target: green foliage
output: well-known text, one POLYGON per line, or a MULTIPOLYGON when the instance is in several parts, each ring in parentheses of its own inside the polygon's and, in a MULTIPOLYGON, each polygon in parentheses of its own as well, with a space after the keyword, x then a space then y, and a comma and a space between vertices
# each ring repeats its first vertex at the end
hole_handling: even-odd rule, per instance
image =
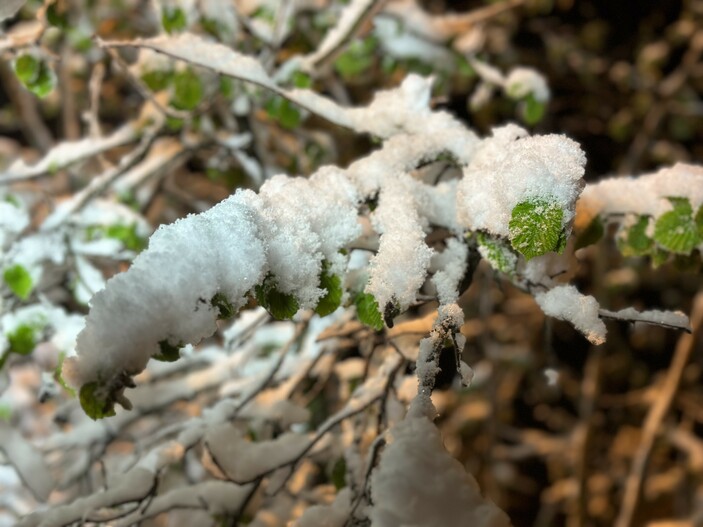
POLYGON ((356 297, 354 303, 356 305, 358 318, 364 324, 378 331, 380 331, 384 326, 383 319, 377 302, 373 295, 369 293, 359 292, 356 297))
POLYGON ((301 120, 301 112, 288 100, 279 96, 274 96, 266 101, 264 107, 268 115, 286 129, 293 129, 299 127, 301 120))
POLYGON ((277 320, 285 320, 290 319, 296 314, 299 309, 299 304, 296 298, 292 295, 283 293, 277 289, 274 278, 269 275, 262 284, 255 287, 255 295, 258 303, 263 307, 277 320))
POLYGON ((199 105, 202 100, 204 92, 203 85, 197 74, 191 70, 189 69, 176 73, 173 78, 173 92, 171 100, 171 105, 175 108, 180 110, 189 111, 193 110, 199 105))
POLYGON ((524 256, 527 260, 550 252, 563 250, 565 243, 565 234, 562 229, 563 211, 559 205, 555 202, 540 198, 519 202, 513 210, 509 224, 509 237, 513 248, 524 256))
POLYGON ((236 311, 233 306, 229 301, 224 294, 219 292, 215 294, 211 300, 211 305, 218 310, 220 319, 228 319, 235 315, 236 311))
POLYGON ((618 247, 622 254, 627 257, 634 256, 644 256, 650 254, 654 246, 654 242, 646 233, 649 224, 650 216, 639 216, 635 222, 629 228, 625 229, 623 233, 617 240, 618 247))
POLYGON ((29 325, 24 324, 19 326, 11 333, 7 335, 8 340, 10 347, 10 351, 21 355, 29 355, 34 349, 36 344, 35 333, 35 328, 29 325))
POLYGON ((172 345, 166 340, 159 341, 160 353, 152 356, 152 358, 158 361, 165 362, 174 362, 180 359, 180 349, 182 346, 182 344, 176 345, 172 345))
POLYGON ((16 75, 23 85, 30 91, 39 97, 44 98, 54 89, 56 82, 55 76, 53 71, 45 60, 37 58, 30 54, 25 54, 18 57, 15 61, 14 67, 16 75))
POLYGON ((148 241, 137 233, 137 227, 136 223, 125 225, 120 223, 105 226, 101 225, 95 225, 91 226, 86 229, 86 235, 87 239, 92 240, 102 236, 118 240, 123 244, 124 248, 132 251, 139 252, 146 248, 148 241))
POLYGON ((62 10, 59 5, 58 2, 54 2, 47 7, 46 12, 46 18, 49 24, 53 26, 57 27, 61 29, 65 29, 69 27, 69 23, 67 14, 64 9, 62 10))
POLYGON ((312 85, 312 78, 307 74, 301 71, 297 70, 291 76, 292 85, 298 88, 310 88, 312 85))
POLYGON ((342 282, 339 276, 329 274, 325 266, 320 276, 320 283, 319 287, 327 290, 325 296, 321 298, 315 309, 316 313, 321 316, 326 316, 332 313, 341 305, 342 295, 343 295, 342 282))
POLYGON ((544 116, 546 109, 546 103, 539 101, 534 98, 533 94, 530 94, 524 98, 521 108, 521 117, 524 122, 529 125, 534 125, 541 121, 544 116))
POLYGON ((335 70, 346 79, 349 80, 361 74, 370 68, 374 62, 374 56, 378 43, 375 37, 371 36, 363 39, 356 39, 351 42, 348 47, 336 60, 334 64, 335 70))
POLYGON ((187 20, 185 12, 180 8, 168 6, 164 6, 162 12, 162 24, 165 31, 170 34, 184 30, 187 24, 187 20))
POLYGON ((345 459, 341 456, 335 463, 332 468, 330 476, 330 479, 338 492, 340 490, 346 486, 346 476, 347 468, 345 459))
POLYGON ((173 79, 174 74, 170 71, 162 70, 153 70, 142 74, 141 79, 152 91, 160 91, 166 89, 170 84, 173 79))
POLYGON ((581 233, 578 237, 575 244, 575 249, 580 249, 589 245, 597 243, 603 236, 605 231, 602 219, 597 214, 585 229, 581 233))
POLYGON ((506 242, 500 239, 494 238, 484 233, 477 233, 477 241, 481 254, 494 269, 505 274, 510 275, 514 275, 517 262, 517 256, 506 242))
POLYGON ((79 393, 79 398, 81 406, 86 414, 93 420, 114 416, 116 413, 114 409, 114 403, 104 392, 98 382, 91 382, 82 386, 79 393))
POLYGON ((63 363, 65 359, 66 355, 64 352, 60 352, 58 359, 58 364, 54 371, 54 378, 59 385, 63 387, 65 391, 73 397, 75 397, 75 390, 68 385, 65 381, 62 375, 62 371, 63 363))
POLYGON ((25 267, 19 264, 16 264, 5 269, 3 275, 4 282, 6 283, 12 292, 22 300, 26 300, 29 296, 33 288, 33 284, 31 276, 25 267))
POLYGON ((699 209, 694 220, 692 206, 687 198, 671 197, 669 199, 674 209, 665 213, 656 220, 654 232, 654 240, 664 249, 677 254, 688 255, 698 245, 702 242, 700 221, 701 213, 699 209))

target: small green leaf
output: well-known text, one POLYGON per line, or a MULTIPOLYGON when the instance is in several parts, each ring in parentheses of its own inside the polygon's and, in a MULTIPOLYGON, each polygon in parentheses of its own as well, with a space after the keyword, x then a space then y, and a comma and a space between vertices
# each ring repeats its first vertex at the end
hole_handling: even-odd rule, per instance
POLYGON ((534 125, 541 121, 544 116, 546 108, 546 103, 539 101, 534 98, 533 94, 529 94, 523 101, 522 112, 522 118, 525 123, 529 125, 534 125))
POLYGON ((101 418, 114 416, 116 413, 114 409, 114 402, 106 394, 101 394, 101 386, 96 382, 91 382, 82 386, 79 393, 79 397, 80 403, 84 411, 91 419, 96 420, 101 418))
POLYGON ((152 356, 152 358, 158 361, 165 362, 174 362, 180 359, 180 349, 183 345, 177 345, 175 346, 171 344, 166 340, 159 341, 160 353, 152 356))
POLYGON ((60 9, 58 3, 56 2, 49 5, 46 10, 46 18, 50 25, 57 27, 61 29, 65 29, 69 27, 68 17, 65 9, 60 9))
POLYGON ((233 306, 223 293, 217 292, 211 300, 211 305, 218 310, 220 319, 228 319, 235 315, 236 311, 233 306))
POLYGON ((627 257, 634 256, 644 256, 650 254, 654 244, 654 242, 646 233, 649 224, 650 216, 640 216, 635 223, 626 229, 624 236, 619 237, 617 241, 618 247, 622 254, 627 257))
POLYGON ((15 62, 14 69, 15 67, 15 72, 19 80, 26 86, 33 84, 38 79, 41 67, 40 61, 32 55, 26 54, 18 57, 15 62))
POLYGON ((575 243, 575 249, 579 249, 596 243, 604 236, 604 227, 603 222, 600 216, 596 215, 585 229, 579 235, 575 243))
POLYGON ((301 119, 300 111, 288 100, 279 96, 274 96, 265 103, 265 108, 268 115, 286 129, 293 129, 299 126, 301 119))
POLYGON ((33 327, 24 324, 19 326, 11 333, 7 335, 8 340, 10 347, 10 351, 22 355, 29 355, 34 349, 36 344, 35 339, 35 332, 33 327))
POLYGON ((33 287, 32 278, 28 271, 21 264, 15 264, 15 265, 6 269, 3 274, 3 278, 5 282, 14 294, 23 300, 26 300, 29 296, 33 287))
POLYGON ((673 197, 669 199, 673 206, 673 210, 666 212, 659 217, 656 222, 654 232, 654 240, 663 248, 674 253, 688 255, 701 241, 701 237, 699 233, 699 227, 693 217, 693 211, 689 199, 683 198, 673 197))
POLYGON ((166 32, 170 34, 175 32, 182 31, 187 26, 187 19, 185 13, 182 9, 176 7, 164 6, 162 13, 162 24, 166 32))
POLYGON ((54 88, 56 82, 53 71, 45 60, 39 59, 29 54, 25 54, 17 58, 15 62, 15 71, 19 79, 27 89, 39 97, 42 98, 49 94, 54 88))
POLYGON ((58 364, 54 371, 54 378, 64 389, 71 397, 75 397, 76 394, 74 389, 69 386, 64 379, 62 375, 62 369, 63 365, 66 355, 64 352, 60 352, 58 359, 58 364))
POLYGON ((517 264, 517 256, 506 242, 500 239, 494 238, 484 233, 478 233, 477 240, 481 256, 488 261, 492 268, 500 272, 510 275, 514 274, 517 264))
POLYGON ((292 295, 283 293, 276 289, 275 281, 271 277, 267 277, 262 285, 255 286, 255 295, 259 304, 266 309, 276 320, 285 320, 290 319, 296 314, 299 309, 299 304, 296 298, 292 295))
POLYGON ((375 50, 377 46, 377 39, 374 37, 368 37, 363 39, 355 39, 349 45, 346 51, 337 58, 334 64, 335 70, 346 79, 350 79, 361 74, 373 65, 375 50))
POLYGON ((297 88, 310 88, 312 85, 312 78, 307 74, 301 71, 296 70, 291 77, 292 84, 297 88))
POLYGON ((360 292, 355 299, 355 303, 359 320, 364 324, 378 331, 383 330, 383 319, 377 302, 373 295, 369 293, 360 292))
POLYGON ((105 228, 105 233, 106 237, 119 240, 126 249, 138 252, 142 251, 147 245, 147 240, 136 233, 137 226, 134 222, 133 224, 129 225, 118 224, 110 225, 105 228))
POLYGON ((192 70, 186 70, 175 74, 173 81, 173 95, 171 101, 172 106, 178 109, 188 111, 195 109, 200 103, 203 97, 203 86, 199 77, 192 70))
POLYGON ((341 280, 339 276, 328 274, 327 270, 323 269, 320 278, 320 283, 319 287, 327 290, 325 296, 321 298, 315 310, 316 313, 321 316, 327 316, 336 310, 341 304, 342 297, 343 293, 341 280))
POLYGON ((513 210, 511 219, 509 223, 509 237, 513 248, 525 256, 527 260, 550 252, 559 250, 563 245, 562 221, 564 212, 557 203, 539 198, 518 203, 513 210))
POLYGON ((162 70, 153 70, 142 74, 141 79, 151 90, 157 92, 166 89, 169 85, 173 78, 173 72, 162 70))
POLYGON ((346 476, 347 468, 345 459, 342 457, 337 460, 332 468, 331 474, 330 478, 336 489, 338 491, 346 486, 346 476))

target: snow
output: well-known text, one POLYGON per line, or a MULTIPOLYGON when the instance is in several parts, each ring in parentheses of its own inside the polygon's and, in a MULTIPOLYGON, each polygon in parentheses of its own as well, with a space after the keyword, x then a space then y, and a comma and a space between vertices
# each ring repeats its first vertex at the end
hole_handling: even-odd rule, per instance
POLYGON ((574 214, 574 203, 582 188, 585 161, 585 155, 577 143, 563 135, 528 136, 526 130, 511 124, 493 130, 492 136, 479 144, 470 163, 465 169, 457 191, 457 205, 460 224, 470 230, 484 230, 499 236, 508 236, 508 226, 513 208, 520 202, 531 199, 541 199, 558 204, 565 212, 562 225, 567 226, 574 214))
POLYGON ((136 140, 140 134, 132 124, 127 124, 114 131, 111 135, 101 138, 87 138, 72 142, 64 141, 50 150, 44 157, 34 164, 28 164, 22 160, 15 160, 4 172, 0 172, 0 181, 8 181, 33 177, 58 170, 76 162, 96 155, 116 147, 136 140))
POLYGON ((344 527, 348 522, 352 501, 352 491, 347 486, 337 493, 333 502, 328 505, 317 505, 308 508, 297 522, 293 523, 295 527, 344 527))
POLYGON ((654 310, 638 311, 631 307, 617 311, 611 311, 602 309, 600 313, 603 317, 648 324, 660 325, 673 328, 681 328, 690 331, 690 320, 685 314, 679 311, 668 311, 654 310))
POLYGON ((415 301, 417 292, 424 282, 433 251, 425 243, 424 221, 418 214, 416 205, 412 192, 412 186, 408 181, 410 177, 406 176, 388 182, 381 190, 378 206, 371 217, 375 230, 381 234, 379 249, 376 255, 371 259, 369 272, 370 278, 366 291, 374 296, 381 310, 389 303, 397 303, 403 312, 415 301))
POLYGON ((509 96, 515 99, 521 99, 531 94, 537 102, 547 102, 550 97, 550 91, 544 76, 532 68, 518 67, 510 71, 506 77, 504 83, 504 89, 509 96))
POLYGON ((371 523, 376 527, 425 527, 461 525, 476 527, 508 527, 510 523, 506 515, 491 502, 482 497, 477 482, 444 448, 441 436, 435 425, 425 417, 408 417, 391 430, 392 442, 382 453, 378 467, 374 470, 371 480, 371 495, 374 505, 370 512, 371 523))
POLYGON ((447 242, 447 247, 443 252, 436 255, 433 259, 433 267, 439 269, 434 275, 432 279, 437 290, 437 295, 441 305, 451 304, 456 301, 459 292, 458 287, 466 272, 468 249, 466 244, 454 238, 450 238, 447 242))
POLYGON ((14 16, 18 10, 22 7, 26 0, 3 0, 3 2, 0 6, 0 22, 6 19, 14 16))
POLYGON ((599 305, 594 297, 582 295, 573 285, 560 285, 546 292, 541 292, 535 295, 535 299, 545 314, 552 317, 570 322, 593 344, 598 345, 605 342, 606 328, 604 323, 599 317, 599 305))
POLYGON ((236 428, 228 423, 212 428, 206 433, 205 442, 217 464, 229 479, 238 483, 250 482, 261 476, 265 475, 286 464, 300 456, 310 444, 310 440, 307 436, 293 433, 285 433, 271 440, 251 441, 244 439, 236 428))
POLYGON ((597 215, 604 216, 629 213, 657 217, 671 209, 671 203, 665 198, 672 197, 688 197, 694 211, 703 204, 703 167, 681 163, 678 163, 672 167, 663 168, 657 172, 636 177, 621 177, 605 179, 585 187, 577 205, 579 212, 591 217, 597 215))

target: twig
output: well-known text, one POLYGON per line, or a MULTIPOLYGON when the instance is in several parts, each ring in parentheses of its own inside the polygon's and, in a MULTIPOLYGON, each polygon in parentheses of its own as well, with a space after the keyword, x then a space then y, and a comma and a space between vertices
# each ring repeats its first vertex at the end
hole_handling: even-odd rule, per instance
POLYGON ((629 527, 633 525, 635 515, 641 496, 645 477, 651 453, 656 439, 662 431, 662 422, 668 411, 675 395, 682 377, 684 369, 697 342, 700 338, 701 327, 703 323, 703 293, 699 293, 694 300, 692 315, 692 334, 685 334, 680 337, 676 346, 673 358, 659 395, 650 409, 644 422, 641 442, 634 456, 630 472, 626 481, 623 501, 614 527, 629 527))

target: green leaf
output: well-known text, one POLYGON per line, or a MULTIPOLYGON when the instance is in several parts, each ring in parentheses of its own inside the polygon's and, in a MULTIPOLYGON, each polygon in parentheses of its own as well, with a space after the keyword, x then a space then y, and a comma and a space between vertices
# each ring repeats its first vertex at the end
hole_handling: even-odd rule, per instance
POLYGON ((559 250, 563 243, 562 221, 564 213, 558 203, 538 198, 518 203, 513 210, 509 224, 509 236, 513 249, 524 255, 527 260, 550 252, 559 250))
POLYGON ((627 257, 634 256, 644 256, 650 254, 654 245, 654 241, 646 234, 650 218, 649 216, 639 216, 636 222, 626 229, 625 234, 617 239, 617 244, 619 249, 623 255, 627 257))
POLYGON ((42 98, 49 94, 53 89, 55 85, 55 76, 52 70, 46 61, 35 57, 29 54, 24 54, 17 58, 14 66, 16 74, 18 78, 26 88, 36 95, 42 98))
POLYGON ((46 96, 54 89, 56 81, 55 76, 53 71, 45 60, 39 59, 29 54, 25 54, 17 58, 15 62, 15 71, 18 78, 27 89, 39 97, 42 98, 46 96))
POLYGON ((307 74, 301 71, 297 70, 293 72, 291 78, 292 84, 297 88, 310 88, 312 85, 312 78, 307 74))
POLYGON ((276 320, 285 320, 290 319, 296 314, 299 309, 299 304, 296 298, 292 295, 283 293, 276 289, 275 281, 270 276, 265 279, 263 284, 255 287, 255 295, 259 304, 266 309, 276 320))
POLYGON ((84 411, 91 419, 96 420, 101 418, 114 416, 116 414, 114 408, 114 401, 107 397, 107 393, 101 395, 101 386, 96 382, 91 382, 82 386, 79 393, 79 397, 80 403, 84 411))
POLYGON ((211 300, 211 305, 217 309, 218 309, 220 319, 228 319, 235 315, 236 311, 233 306, 223 293, 219 292, 215 294, 211 300))
POLYGON ((176 7, 164 6, 162 13, 162 24, 166 32, 170 34, 175 32, 182 31, 187 26, 187 19, 185 13, 182 9, 176 7))
POLYGON ((199 104, 203 97, 203 86, 199 77, 191 70, 185 70, 174 75, 173 84, 173 95, 171 101, 172 106, 178 109, 188 111, 195 109, 199 104))
POLYGON ((364 324, 378 331, 384 328, 383 319, 377 302, 373 295, 369 293, 360 292, 356 297, 354 302, 356 306, 359 320, 364 324))
POLYGON ((125 248, 137 252, 142 251, 147 245, 147 240, 137 234, 137 227, 136 223, 129 225, 118 224, 110 225, 105 228, 105 233, 106 237, 121 241, 125 248))
POLYGON ((355 39, 349 45, 346 51, 337 58, 334 64, 335 70, 346 79, 350 79, 361 74, 373 65, 375 50, 377 46, 377 39, 374 37, 368 37, 364 39, 355 39))
POLYGON ((28 271, 21 264, 16 264, 4 270, 3 277, 5 282, 14 294, 23 300, 26 300, 29 296, 33 287, 32 278, 28 271))
POLYGON ((666 212, 659 217, 656 222, 654 232, 654 240, 663 248, 674 253, 688 255, 701 241, 701 237, 699 233, 699 227, 693 217, 693 211, 689 200, 684 198, 673 197, 669 199, 673 206, 673 210, 666 212))
POLYGON ((597 214, 585 229, 579 235, 575 243, 575 249, 579 249, 597 243, 603 236, 605 231, 602 219, 597 214))
POLYGON ((41 61, 31 55, 26 54, 18 57, 15 62, 14 69, 15 67, 15 72, 19 80, 26 86, 34 83, 38 79, 41 67, 41 61))
POLYGON ((22 355, 29 355, 34 349, 36 344, 35 337, 35 331, 33 327, 25 324, 19 326, 11 333, 7 335, 8 340, 10 347, 10 351, 22 355))
POLYGON ((65 9, 60 9, 57 1, 49 5, 46 10, 46 18, 50 25, 57 27, 61 29, 65 29, 69 27, 68 18, 67 14, 65 9))
POLYGON ((339 276, 328 274, 327 270, 323 268, 320 278, 320 283, 319 287, 327 290, 325 296, 321 298, 315 309, 316 313, 321 316, 326 316, 334 312, 341 304, 343 292, 341 279, 339 276))
POLYGON ((165 362, 174 362, 180 359, 180 349, 182 346, 182 344, 176 345, 175 346, 171 344, 166 340, 159 341, 160 353, 152 356, 152 358, 158 361, 165 362))
POLYGON ((533 94, 529 94, 523 101, 521 115, 524 122, 529 125, 534 125, 541 121, 544 116, 546 108, 546 103, 539 101, 534 98, 533 94))
POLYGON ((166 89, 169 85, 173 78, 173 72, 162 70, 153 70, 142 74, 141 79, 151 90, 157 92, 166 89))
POLYGON ((291 102, 284 98, 279 96, 274 96, 267 101, 264 106, 267 113, 270 117, 278 122, 282 126, 287 129, 293 129, 299 126, 301 119, 300 111, 291 102))
POLYGON ((62 375, 62 368, 66 355, 64 352, 60 352, 58 359, 58 364, 54 371, 54 379, 63 387, 65 391, 73 397, 76 395, 75 390, 68 385, 64 379, 62 375))
POLYGON ((331 474, 330 478, 336 489, 338 491, 346 486, 346 482, 345 475, 346 477, 347 468, 345 459, 342 457, 337 460, 332 468, 331 474))
POLYGON ((484 233, 478 233, 477 240, 479 247, 479 252, 484 259, 486 259, 493 269, 509 275, 513 275, 515 271, 517 263, 517 255, 513 252, 508 244, 500 239, 494 238, 484 233))

